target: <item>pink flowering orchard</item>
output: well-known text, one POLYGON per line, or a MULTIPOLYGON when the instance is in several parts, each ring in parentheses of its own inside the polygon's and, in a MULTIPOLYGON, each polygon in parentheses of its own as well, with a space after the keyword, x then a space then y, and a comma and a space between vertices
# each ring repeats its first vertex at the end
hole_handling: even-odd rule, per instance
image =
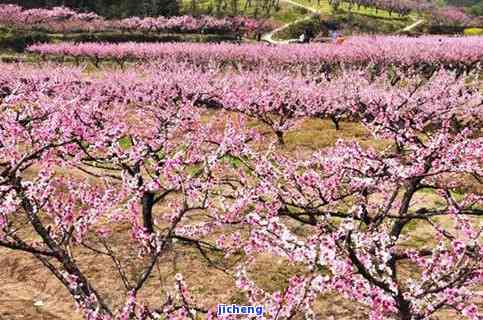
POLYGON ((217 316, 217 303, 229 304, 237 301, 210 301, 198 288, 190 285, 191 269, 177 269, 162 287, 157 280, 170 257, 191 251, 207 270, 231 278, 229 290, 237 292, 243 304, 264 306, 263 319, 321 319, 320 303, 338 297, 354 304, 354 318, 404 320, 450 318, 476 320, 482 318, 483 250, 481 243, 483 203, 481 189, 483 141, 481 135, 483 101, 477 72, 462 74, 441 69, 430 76, 411 73, 395 81, 389 74, 371 75, 365 70, 348 70, 334 75, 302 74, 292 69, 271 72, 261 64, 251 70, 168 61, 119 70, 107 69, 91 73, 81 68, 45 64, 41 67, 2 65, 0 80, 0 247, 34 256, 71 295, 79 315, 89 320, 134 319, 240 319, 231 315, 217 316), (344 132, 345 127, 357 124, 373 137, 370 145, 342 136, 331 147, 307 150, 290 149, 284 138, 308 122, 329 118, 344 132), (267 288, 259 279, 274 277, 272 269, 255 271, 262 255, 292 270, 277 288, 267 288), (83 258, 92 256, 107 270, 101 275, 110 281, 112 288, 100 287, 83 258), (418 241, 421 232, 427 233, 428 241, 418 241))
POLYGON ((469 37, 427 36, 416 38, 400 36, 353 36, 342 44, 328 43, 271 46, 264 44, 243 44, 239 45, 224 43, 219 44, 187 43, 74 43, 36 44, 29 47, 28 51, 40 54, 46 57, 55 56, 93 59, 94 61, 113 60, 125 62, 130 61, 151 61, 156 60, 177 62, 182 61, 195 64, 225 64, 236 63, 249 68, 262 65, 275 69, 309 69, 311 73, 353 66, 371 66, 380 67, 397 66, 400 72, 414 69, 419 72, 428 69, 444 68, 457 70, 462 73, 475 69, 480 69, 483 62, 483 36, 469 37))
POLYGON ((80 13, 65 7, 55 7, 51 9, 31 9, 27 10, 19 6, 13 5, 0 5, 0 26, 24 29, 43 30, 51 32, 96 32, 111 31, 134 32, 153 32, 164 33, 168 32, 193 33, 246 33, 263 32, 272 28, 271 24, 265 21, 260 21, 246 17, 217 18, 210 16, 193 17, 189 16, 163 17, 151 18, 132 17, 115 20, 108 20, 92 12, 80 13))
POLYGON ((439 74, 428 84, 414 83, 402 90, 376 92, 377 88, 370 88, 362 95, 358 105, 361 120, 378 138, 393 141, 384 150, 364 149, 355 142, 341 141, 328 151, 316 152, 309 160, 299 161, 274 154, 258 162, 254 170, 263 182, 247 197, 246 205, 251 207, 253 200, 258 203, 246 222, 259 227, 252 231, 248 247, 243 247, 252 254, 268 250, 293 262, 306 264, 306 272, 293 278, 288 288, 280 292, 268 293, 255 286, 246 272, 241 269, 239 282, 253 300, 268 305, 272 315, 278 314, 288 318, 297 313, 313 314, 312 305, 318 295, 335 291, 348 298, 368 306, 370 319, 429 319, 442 308, 452 308, 469 319, 480 319, 481 314, 474 302, 482 298, 475 292, 482 282, 481 245, 481 195, 469 191, 459 197, 455 191, 465 187, 465 176, 478 182, 481 176, 481 138, 474 136, 481 122, 481 97, 460 90, 463 81, 456 81, 445 74, 439 74), (427 223, 433 230, 435 239, 418 248, 408 246, 413 235, 408 229, 414 223, 427 223), (431 189, 441 200, 441 204, 433 208, 419 196, 431 189), (291 219, 307 227, 302 237, 289 227, 291 219), (465 126, 456 124, 463 114, 467 114, 465 126), (441 224, 442 216, 451 221, 451 227, 441 224), (411 275, 406 274, 408 265, 415 267, 411 275))

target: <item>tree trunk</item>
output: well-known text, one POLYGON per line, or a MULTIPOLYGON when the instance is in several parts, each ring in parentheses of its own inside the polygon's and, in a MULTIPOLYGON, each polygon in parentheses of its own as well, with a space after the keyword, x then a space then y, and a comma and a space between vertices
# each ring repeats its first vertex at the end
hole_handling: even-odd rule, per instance
POLYGON ((84 303, 87 308, 91 310, 98 310, 100 314, 113 315, 100 296, 96 292, 67 251, 53 239, 49 231, 38 216, 31 201, 26 195, 21 183, 21 179, 16 179, 14 188, 21 200, 21 205, 26 213, 30 223, 36 232, 48 248, 55 253, 54 257, 66 272, 70 275, 75 276, 78 284, 77 288, 73 288, 61 273, 61 269, 55 266, 46 259, 40 255, 35 255, 63 284, 70 292, 76 302, 80 303, 84 303), (92 296, 96 296, 97 302, 89 300, 92 296))
POLYGON ((334 124, 336 130, 340 130, 340 124, 339 126, 340 119, 339 119, 336 117, 331 117, 331 119, 334 124))
POLYGON ((143 221, 144 227, 149 234, 153 233, 154 231, 153 215, 152 211, 154 204, 154 200, 155 194, 152 192, 148 191, 143 194, 142 201, 143 221))
POLYGON ((284 137, 284 133, 281 131, 275 131, 275 133, 277 137, 278 142, 281 146, 285 145, 284 137))
POLYGON ((194 17, 195 16, 197 15, 197 11, 196 0, 192 0, 191 3, 191 13, 194 17))
POLYGON ((412 318, 410 307, 410 302, 401 297, 398 297, 398 301, 399 317, 400 320, 411 320, 412 318))

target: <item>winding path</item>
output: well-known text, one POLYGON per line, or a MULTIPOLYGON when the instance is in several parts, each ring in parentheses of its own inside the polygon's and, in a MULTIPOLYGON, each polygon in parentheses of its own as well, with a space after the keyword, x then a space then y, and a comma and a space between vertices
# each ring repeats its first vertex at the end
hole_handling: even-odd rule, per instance
POLYGON ((280 2, 282 2, 290 4, 297 7, 303 8, 311 13, 311 14, 305 17, 296 20, 286 24, 270 32, 265 34, 262 36, 262 40, 268 42, 272 44, 286 44, 296 39, 282 40, 277 40, 273 39, 273 35, 279 32, 280 31, 284 30, 292 25, 303 21, 308 20, 315 14, 321 13, 317 10, 311 7, 295 2, 291 0, 280 0, 280 2))
MULTIPOLYGON (((262 40, 272 44, 287 44, 297 39, 277 40, 273 39, 274 34, 286 29, 292 25, 303 21, 308 20, 315 14, 320 14, 320 11, 311 7, 302 4, 291 0, 280 0, 280 2, 291 4, 291 5, 302 8, 312 13, 309 15, 286 24, 272 31, 262 35, 262 40)), ((425 22, 424 19, 420 19, 398 31, 395 33, 408 32, 412 30, 425 22)))
POLYGON ((406 27, 399 31, 398 32, 398 33, 403 32, 408 32, 425 22, 424 19, 420 19, 418 20, 412 24, 406 27))
POLYGON ((290 0, 279 0, 282 2, 288 3, 294 6, 297 6, 303 8, 312 13, 316 14, 321 13, 318 10, 308 6, 306 6, 297 2, 290 0))

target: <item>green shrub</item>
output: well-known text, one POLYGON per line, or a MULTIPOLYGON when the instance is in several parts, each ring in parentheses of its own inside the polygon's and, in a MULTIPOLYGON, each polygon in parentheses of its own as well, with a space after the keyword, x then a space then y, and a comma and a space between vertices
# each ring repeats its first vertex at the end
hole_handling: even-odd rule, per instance
POLYGON ((17 32, 12 30, 6 31, 4 28, 0 34, 0 49, 9 49, 13 50, 17 52, 23 52, 27 46, 35 43, 42 42, 49 42, 49 37, 45 33, 35 32, 17 32))
POLYGON ((80 33, 61 35, 56 35, 52 36, 52 41, 55 42, 67 41, 76 42, 108 42, 112 43, 133 42, 184 42, 188 41, 193 42, 207 42, 230 41, 236 40, 235 36, 228 34, 224 35, 212 34, 170 34, 140 33, 130 33, 108 32, 102 33, 80 33))
POLYGON ((349 13, 347 14, 338 14, 333 16, 333 18, 337 23, 343 31, 345 33, 365 33, 376 34, 380 33, 385 34, 390 34, 395 32, 407 26, 408 22, 403 20, 399 20, 395 19, 391 20, 368 16, 355 13, 349 13))
POLYGON ((225 34, 155 34, 109 32, 97 33, 81 33, 59 34, 51 34, 35 31, 21 31, 5 29, 0 29, 0 49, 11 50, 18 52, 23 52, 30 45, 35 43, 72 41, 73 42, 112 42, 116 43, 125 42, 211 42, 236 41, 235 35, 225 34))
POLYGON ((469 36, 482 36, 483 34, 483 28, 468 28, 464 30, 464 35, 469 36))
POLYGON ((425 32, 430 34, 445 35, 449 35, 451 34, 456 35, 462 35, 465 29, 463 26, 447 25, 430 25, 426 28, 425 32))

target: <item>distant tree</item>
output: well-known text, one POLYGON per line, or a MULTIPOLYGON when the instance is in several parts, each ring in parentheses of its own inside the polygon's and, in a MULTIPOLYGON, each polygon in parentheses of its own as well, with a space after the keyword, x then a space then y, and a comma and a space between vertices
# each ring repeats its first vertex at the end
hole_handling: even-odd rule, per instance
POLYGON ((179 10, 179 6, 177 1, 175 0, 145 0, 146 3, 148 3, 150 9, 149 14, 155 16, 159 15, 166 16, 172 16, 178 14, 179 10))
POLYGON ((143 0, 139 1, 121 0, 5 0, 4 3, 16 4, 26 8, 52 7, 57 6, 66 6, 84 11, 93 11, 103 16, 110 18, 118 17, 139 16, 171 16, 179 14, 179 6, 177 0, 143 0))
POLYGON ((474 5, 469 8, 469 13, 476 16, 483 16, 483 2, 481 2, 474 5))

